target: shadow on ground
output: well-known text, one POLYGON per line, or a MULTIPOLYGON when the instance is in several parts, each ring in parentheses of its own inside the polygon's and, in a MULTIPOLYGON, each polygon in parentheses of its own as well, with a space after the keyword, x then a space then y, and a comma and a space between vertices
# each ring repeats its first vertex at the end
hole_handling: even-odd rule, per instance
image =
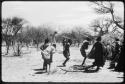
POLYGON ((34 73, 36 74, 41 74, 46 73, 46 71, 42 69, 33 69, 34 71, 38 71, 36 72, 34 73))
POLYGON ((47 72, 44 71, 38 71, 40 72, 35 72, 35 74, 42 74, 47 72))
POLYGON ((60 66, 56 66, 59 67, 66 67, 62 65, 58 65, 60 66))
POLYGON ((95 73, 99 71, 96 70, 86 70, 82 72, 86 73, 95 73))
POLYGON ((6 57, 11 57, 22 58, 24 56, 20 55, 21 56, 13 55, 5 55, 7 54, 1 56, 6 57))

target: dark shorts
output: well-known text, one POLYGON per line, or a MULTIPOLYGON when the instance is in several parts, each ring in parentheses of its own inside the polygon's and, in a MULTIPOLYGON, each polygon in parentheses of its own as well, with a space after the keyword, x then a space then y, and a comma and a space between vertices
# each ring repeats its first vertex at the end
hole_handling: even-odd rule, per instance
POLYGON ((63 51, 63 55, 66 57, 69 57, 70 55, 69 51, 63 51))
POLYGON ((50 59, 44 59, 44 62, 47 64, 49 64, 53 61, 50 59))

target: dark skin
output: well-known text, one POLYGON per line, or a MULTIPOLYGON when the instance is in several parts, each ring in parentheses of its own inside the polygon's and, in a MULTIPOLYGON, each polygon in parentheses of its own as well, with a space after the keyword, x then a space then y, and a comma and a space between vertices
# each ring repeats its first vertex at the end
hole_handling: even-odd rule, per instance
MULTIPOLYGON (((84 64, 87 57, 86 56, 86 51, 85 53, 86 48, 84 47, 82 47, 81 53, 83 57, 84 55, 84 59, 81 65, 83 65, 84 64)), ((88 46, 89 44, 88 40, 87 42, 86 42, 88 46)))
POLYGON ((69 52, 70 42, 69 44, 68 39, 64 39, 63 44, 63 49, 64 47, 63 54, 66 59, 63 64, 64 67, 65 65, 69 59, 70 53, 69 52))

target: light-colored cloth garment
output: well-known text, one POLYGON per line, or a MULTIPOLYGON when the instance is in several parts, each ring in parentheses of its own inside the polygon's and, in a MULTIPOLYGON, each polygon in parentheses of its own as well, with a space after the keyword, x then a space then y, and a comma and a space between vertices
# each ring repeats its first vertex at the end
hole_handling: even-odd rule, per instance
POLYGON ((41 52, 43 59, 50 59, 51 58, 51 54, 54 54, 55 52, 55 47, 54 47, 50 45, 44 50, 42 51, 41 52))

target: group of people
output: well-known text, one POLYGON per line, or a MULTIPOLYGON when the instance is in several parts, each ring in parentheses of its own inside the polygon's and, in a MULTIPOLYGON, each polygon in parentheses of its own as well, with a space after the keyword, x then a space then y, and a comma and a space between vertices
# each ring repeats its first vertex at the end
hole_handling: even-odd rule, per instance
MULTIPOLYGON (((96 41, 93 46, 89 54, 87 56, 86 51, 87 50, 89 45, 90 45, 90 40, 91 39, 87 38, 86 39, 83 43, 80 49, 81 54, 84 58, 82 63, 81 64, 83 67, 85 63, 85 61, 87 57, 95 59, 94 60, 94 61, 92 65, 86 68, 86 70, 87 70, 92 67, 96 67, 94 66, 98 67, 96 69, 97 72, 100 68, 101 67, 103 67, 105 63, 106 58, 105 54, 106 56, 105 52, 106 54, 105 49, 106 49, 101 41, 101 37, 98 37, 96 40, 96 41)), ((124 48, 123 45, 121 49, 120 46, 118 43, 119 40, 117 39, 116 38, 115 43, 114 54, 112 54, 112 58, 111 60, 109 69, 113 69, 113 68, 118 71, 124 70, 123 69, 124 66, 123 61, 123 52, 124 48), (116 64, 117 61, 117 66, 116 64)), ((49 44, 49 39, 46 39, 44 43, 40 48, 42 50, 41 53, 44 60, 43 67, 43 69, 47 71, 47 64, 49 67, 49 72, 50 70, 51 63, 52 61, 53 55, 56 51, 56 44, 49 44)), ((70 47, 72 44, 72 40, 68 38, 64 38, 62 42, 63 48, 63 54, 66 59, 62 64, 62 66, 64 66, 65 67, 67 62, 69 61, 70 57, 70 47)))
POLYGON ((122 45, 124 44, 123 42, 120 46, 120 42, 119 39, 116 38, 114 44, 115 45, 108 45, 112 47, 109 48, 111 48, 111 52, 110 53, 112 52, 111 56, 109 60, 111 61, 110 64, 109 68, 107 69, 114 69, 116 71, 123 71, 124 67, 124 62, 123 64, 124 60, 123 62, 124 56, 123 57, 124 53, 123 55, 124 50, 124 46, 122 45))
POLYGON ((84 58, 84 61, 83 59, 82 66, 84 64, 87 57, 93 58, 94 60, 95 58, 95 60, 92 65, 86 68, 86 69, 90 69, 89 68, 97 66, 96 71, 97 71, 101 68, 99 67, 103 67, 104 63, 104 60, 103 53, 104 55, 103 50, 103 44, 101 42, 101 37, 98 37, 96 40, 96 42, 93 46, 89 54, 88 55, 88 56, 86 54, 85 50, 88 49, 88 45, 90 45, 90 40, 88 37, 83 43, 83 44, 80 49, 81 53, 84 58), (93 57, 91 57, 91 56, 92 56, 93 57))

